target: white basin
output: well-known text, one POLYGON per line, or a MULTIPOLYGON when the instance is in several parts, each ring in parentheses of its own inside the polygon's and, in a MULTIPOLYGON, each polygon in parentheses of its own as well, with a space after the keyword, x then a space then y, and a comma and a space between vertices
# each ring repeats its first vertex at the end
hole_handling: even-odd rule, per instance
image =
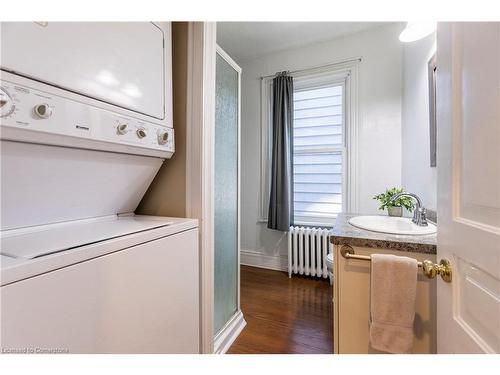
POLYGON ((412 222, 411 218, 383 216, 357 216, 350 219, 348 222, 352 225, 359 228, 372 231, 392 234, 409 235, 424 235, 436 233, 437 229, 435 225, 428 222, 428 226, 418 226, 412 222))

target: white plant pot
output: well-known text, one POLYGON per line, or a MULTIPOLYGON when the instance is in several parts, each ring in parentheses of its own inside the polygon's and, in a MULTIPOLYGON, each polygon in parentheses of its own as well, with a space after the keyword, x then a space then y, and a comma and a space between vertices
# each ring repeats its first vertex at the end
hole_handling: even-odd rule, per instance
POLYGON ((388 212, 388 215, 391 216, 398 217, 402 217, 402 207, 389 207, 387 208, 388 212))

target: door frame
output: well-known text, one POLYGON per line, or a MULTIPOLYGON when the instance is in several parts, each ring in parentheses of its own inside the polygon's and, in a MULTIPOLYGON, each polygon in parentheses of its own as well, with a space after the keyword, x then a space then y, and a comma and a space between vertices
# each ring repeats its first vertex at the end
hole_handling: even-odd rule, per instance
POLYGON ((186 184, 186 213, 188 217, 200 219, 199 230, 200 314, 200 353, 209 354, 216 352, 214 344, 218 338, 217 352, 224 352, 235 339, 245 324, 240 308, 240 271, 238 266, 238 310, 222 330, 231 333, 227 337, 215 337, 214 326, 214 189, 215 109, 216 75, 216 56, 218 52, 238 73, 239 82, 238 95, 238 196, 238 264, 240 262, 240 170, 241 152, 240 148, 241 102, 241 69, 216 43, 216 22, 188 22, 188 29, 187 119, 186 184))
POLYGON ((214 353, 214 327, 213 323, 214 311, 214 192, 213 184, 214 156, 215 104, 215 90, 216 22, 189 22, 188 29, 188 60, 187 111, 186 194, 186 213, 188 217, 199 219, 199 261, 200 282, 199 286, 200 296, 200 353, 209 354, 214 353))

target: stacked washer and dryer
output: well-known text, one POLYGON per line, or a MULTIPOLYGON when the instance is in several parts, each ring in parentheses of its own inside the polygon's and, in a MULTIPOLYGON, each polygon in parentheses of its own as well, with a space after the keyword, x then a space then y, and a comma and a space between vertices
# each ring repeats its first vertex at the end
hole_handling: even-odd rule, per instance
POLYGON ((170 23, 33 23, 1 23, 0 87, 1 143, 1 308, 0 345, 3 353, 199 353, 198 225, 197 220, 135 215, 134 212, 163 162, 174 154, 174 131, 172 121, 171 33, 170 23))

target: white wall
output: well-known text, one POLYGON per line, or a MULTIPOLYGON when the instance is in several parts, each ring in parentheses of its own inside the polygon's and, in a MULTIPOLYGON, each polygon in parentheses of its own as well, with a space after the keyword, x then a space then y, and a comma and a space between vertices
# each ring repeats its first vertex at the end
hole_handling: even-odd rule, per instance
MULTIPOLYGON (((250 61, 242 62, 242 132, 241 137, 242 163, 241 238, 243 250, 248 250, 269 256, 286 255, 286 237, 283 233, 266 229, 266 223, 259 223, 260 165, 260 116, 261 112, 260 77, 280 71, 306 68, 357 57, 363 58, 359 68, 358 93, 358 123, 356 124, 358 133, 358 212, 363 213, 377 213, 377 204, 371 197, 388 187, 401 185, 401 129, 402 45, 397 38, 402 27, 395 23, 330 41, 278 52, 250 61)), ((246 255, 242 252, 242 263, 246 262, 246 255)))
POLYGON ((403 96, 402 119, 402 184, 406 190, 417 194, 422 198, 424 206, 435 211, 436 207, 437 181, 437 168, 430 168, 430 162, 429 123, 428 62, 436 50, 436 35, 434 33, 421 40, 404 44, 403 53, 403 96))

